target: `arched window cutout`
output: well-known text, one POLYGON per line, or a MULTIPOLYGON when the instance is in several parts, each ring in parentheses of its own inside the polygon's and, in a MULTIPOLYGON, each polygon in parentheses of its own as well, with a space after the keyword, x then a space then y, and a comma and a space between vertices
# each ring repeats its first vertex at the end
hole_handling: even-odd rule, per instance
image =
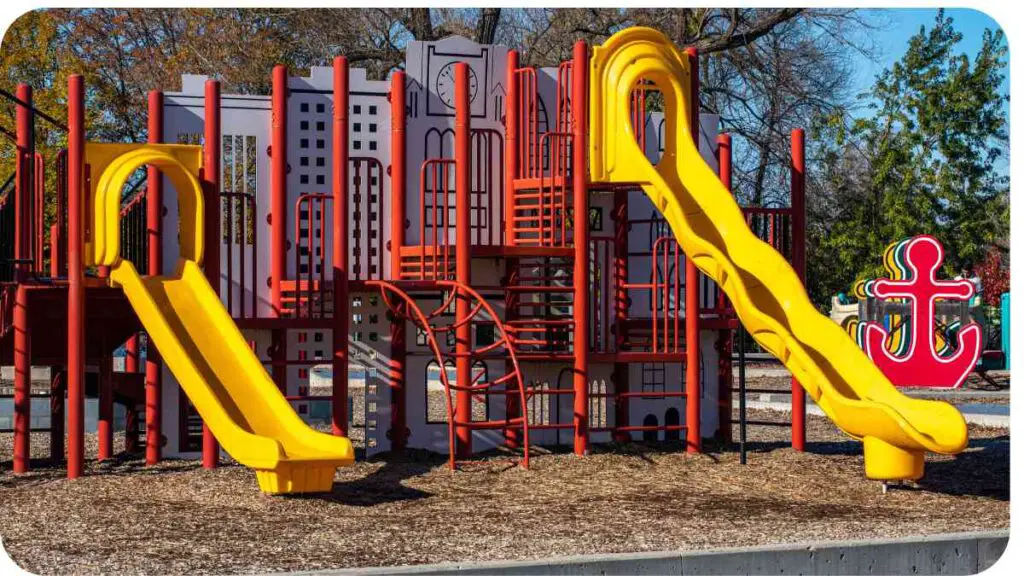
MULTIPOLYGON (((674 407, 671 407, 666 410, 665 417, 665 426, 667 427, 680 425, 680 413, 678 409, 674 407)), ((666 429, 664 437, 666 442, 679 442, 681 439, 681 435, 680 430, 670 430, 666 429)))
MULTIPOLYGON (((655 429, 645 429, 643 432, 643 442, 656 442, 658 439, 658 431, 655 429)), ((643 420, 643 426, 648 427, 654 427, 658 426, 658 419, 656 415, 652 414, 647 414, 643 420)))

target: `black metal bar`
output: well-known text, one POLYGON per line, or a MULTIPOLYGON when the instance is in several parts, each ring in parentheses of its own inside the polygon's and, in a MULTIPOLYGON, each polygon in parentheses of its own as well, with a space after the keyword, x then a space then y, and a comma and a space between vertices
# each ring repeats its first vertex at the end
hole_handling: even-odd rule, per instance
POLYGON ((740 393, 739 402, 740 424, 740 463, 745 465, 747 463, 746 444, 747 421, 746 418, 746 390, 745 367, 745 330, 741 323, 737 330, 739 338, 739 387, 740 393))
POLYGON ((35 115, 37 115, 50 123, 66 132, 68 131, 68 127, 63 123, 45 113, 28 103, 18 98, 6 90, 0 89, 0 95, 14 102, 19 105, 27 107, 35 115))

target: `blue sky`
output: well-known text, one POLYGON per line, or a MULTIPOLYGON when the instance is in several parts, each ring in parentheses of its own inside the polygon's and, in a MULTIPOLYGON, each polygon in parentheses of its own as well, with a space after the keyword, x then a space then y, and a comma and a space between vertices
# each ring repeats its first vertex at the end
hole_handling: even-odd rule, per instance
MULTIPOLYGON (((854 82, 855 91, 860 92, 869 90, 873 84, 875 76, 901 58, 906 51, 908 40, 918 33, 922 25, 927 29, 933 26, 937 10, 933 9, 883 9, 871 12, 871 20, 878 25, 878 29, 871 31, 876 50, 875 60, 864 57, 858 57, 860 73, 854 82)), ((954 25, 963 35, 963 39, 957 46, 958 51, 968 54, 972 58, 979 50, 982 44, 982 35, 986 27, 995 30, 1001 29, 998 23, 983 12, 970 9, 946 9, 946 15, 952 18, 954 25)), ((1003 84, 1003 93, 1009 93, 1008 67, 1003 84)))

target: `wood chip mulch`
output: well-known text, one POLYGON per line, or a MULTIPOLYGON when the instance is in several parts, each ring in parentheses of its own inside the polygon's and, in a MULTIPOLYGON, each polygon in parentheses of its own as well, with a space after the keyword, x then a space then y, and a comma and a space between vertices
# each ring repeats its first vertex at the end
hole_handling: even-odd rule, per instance
MULTIPOLYGON (((507 456, 484 458, 484 463, 451 473, 443 457, 414 451, 401 459, 378 459, 338 471, 333 493, 307 497, 270 497, 259 493, 252 471, 231 464, 208 472, 192 461, 169 461, 148 469, 137 456, 121 456, 111 463, 90 463, 84 478, 68 482, 61 467, 46 467, 46 435, 33 436, 34 471, 18 477, 10 472, 11 434, 0 435, 0 536, 8 553, 25 569, 37 573, 239 573, 480 560, 523 559, 576 554, 704 548, 846 538, 869 538, 1007 528, 1009 524, 1009 430, 972 427, 970 450, 958 456, 930 456, 923 482, 882 494, 879 483, 864 479, 860 445, 843 437, 827 419, 808 417, 808 453, 797 453, 788 447, 788 428, 752 427, 748 436, 749 464, 740 466, 737 451, 709 445, 705 455, 687 456, 678 445, 597 446, 586 459, 556 452, 534 456, 530 471, 509 466, 507 456)), ((750 411, 757 420, 786 418, 781 413, 750 411)))

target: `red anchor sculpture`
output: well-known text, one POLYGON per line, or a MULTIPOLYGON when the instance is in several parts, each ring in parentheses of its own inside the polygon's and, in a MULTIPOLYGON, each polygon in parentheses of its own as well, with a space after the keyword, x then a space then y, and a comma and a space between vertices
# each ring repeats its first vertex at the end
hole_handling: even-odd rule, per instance
POLYGON ((973 321, 958 332, 959 345, 954 355, 941 357, 935 349, 933 331, 936 299, 968 300, 976 293, 973 284, 967 280, 949 281, 936 279, 936 272, 944 260, 944 248, 933 236, 923 235, 912 239, 906 248, 906 259, 911 271, 910 279, 905 281, 878 279, 873 285, 874 295, 879 298, 907 298, 911 304, 911 344, 907 354, 896 358, 885 346, 887 332, 877 321, 868 323, 865 333, 865 351, 895 386, 957 387, 961 386, 976 365, 981 351, 981 333, 979 325, 973 321))

